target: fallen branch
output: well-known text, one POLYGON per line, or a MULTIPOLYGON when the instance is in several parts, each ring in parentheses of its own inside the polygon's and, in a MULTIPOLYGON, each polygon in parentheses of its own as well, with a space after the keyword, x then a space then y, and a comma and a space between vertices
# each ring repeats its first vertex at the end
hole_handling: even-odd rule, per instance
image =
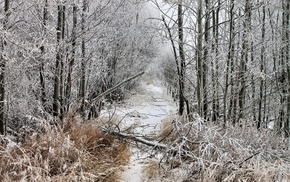
POLYGON ((168 148, 167 145, 159 143, 155 141, 149 141, 144 139, 140 137, 137 137, 131 134, 121 133, 119 132, 111 131, 105 128, 102 128, 102 131, 107 133, 111 135, 123 138, 130 139, 134 141, 139 142, 148 146, 155 147, 153 148, 160 149, 166 149, 168 148))
POLYGON ((131 134, 129 134, 118 132, 113 131, 103 127, 102 126, 101 130, 111 135, 123 138, 132 140, 138 142, 139 142, 148 146, 153 147, 153 149, 157 149, 164 150, 168 153, 174 156, 180 155, 181 156, 186 158, 190 158, 196 160, 197 160, 190 151, 187 151, 183 149, 179 149, 171 148, 165 144, 159 143, 157 142, 159 141, 149 141, 140 137, 137 137, 131 134))
POLYGON ((239 167, 240 166, 245 162, 249 160, 255 156, 261 153, 262 152, 257 152, 252 155, 248 157, 241 162, 239 163, 239 167))
POLYGON ((121 86, 126 83, 144 74, 146 72, 143 72, 139 73, 119 83, 113 87, 107 90, 100 94, 95 98, 92 100, 92 104, 95 105, 101 98, 114 91, 121 86))

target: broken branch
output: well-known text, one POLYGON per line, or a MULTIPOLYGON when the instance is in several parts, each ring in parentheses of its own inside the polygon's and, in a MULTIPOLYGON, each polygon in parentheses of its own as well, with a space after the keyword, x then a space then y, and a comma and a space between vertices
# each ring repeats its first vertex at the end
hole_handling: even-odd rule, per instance
POLYGON ((186 158, 190 158, 194 160, 197 160, 190 151, 187 151, 183 149, 178 148, 180 149, 171 148, 168 146, 164 144, 160 143, 157 142, 159 141, 149 141, 144 139, 140 137, 137 137, 131 134, 129 134, 118 132, 113 131, 103 127, 102 126, 101 130, 111 135, 127 139, 130 139, 134 141, 139 142, 148 146, 153 147, 153 149, 157 149, 166 150, 166 152, 173 155, 174 156, 179 155, 186 158))
POLYGON ((95 105, 101 98, 114 91, 121 86, 126 83, 144 74, 146 72, 143 72, 139 73, 119 83, 113 87, 105 91, 92 100, 92 104, 95 105))

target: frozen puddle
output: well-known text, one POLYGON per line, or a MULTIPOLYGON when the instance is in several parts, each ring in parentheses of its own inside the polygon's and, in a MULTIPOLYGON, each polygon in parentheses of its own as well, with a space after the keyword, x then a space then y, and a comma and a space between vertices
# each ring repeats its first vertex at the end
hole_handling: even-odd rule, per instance
MULTIPOLYGON (((171 114, 175 113, 176 107, 174 103, 170 97, 166 93, 166 89, 161 86, 157 84, 148 84, 142 81, 138 89, 138 93, 134 95, 129 99, 125 102, 124 107, 116 108, 116 114, 119 116, 124 117, 121 127, 122 131, 123 130, 131 127, 130 132, 140 136, 152 137, 156 135, 160 129, 159 125, 162 120, 171 114)), ((131 156, 129 164, 125 167, 124 166, 124 171, 120 175, 120 181, 127 182, 138 182, 149 181, 146 178, 145 165, 146 167, 146 159, 151 154, 144 152, 140 151, 137 147, 131 147, 132 156, 131 156)))

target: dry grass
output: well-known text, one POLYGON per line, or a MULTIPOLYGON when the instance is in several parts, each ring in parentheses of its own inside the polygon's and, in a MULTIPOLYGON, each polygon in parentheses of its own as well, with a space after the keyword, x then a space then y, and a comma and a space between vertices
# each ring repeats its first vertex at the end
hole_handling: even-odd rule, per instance
POLYGON ((160 128, 160 132, 156 139, 159 141, 163 140, 167 138, 168 139, 171 134, 173 127, 172 122, 174 119, 174 117, 173 116, 169 116, 167 117, 161 121, 160 128))
POLYGON ((152 160, 154 159, 150 160, 146 166, 145 170, 146 174, 146 176, 150 181, 150 179, 154 179, 155 176, 158 171, 158 163, 160 163, 156 160, 152 160))
MULTIPOLYGON (((232 127, 224 128, 208 123, 202 123, 199 118, 195 118, 194 122, 189 122, 183 119, 172 124, 174 129, 172 133, 162 141, 170 145, 172 149, 179 150, 181 155, 166 153, 162 160, 163 164, 159 171, 155 173, 155 177, 162 176, 168 176, 163 181, 217 181, 264 181, 268 182, 273 181, 290 181, 290 156, 289 141, 277 136, 269 131, 258 131, 253 127, 239 128, 241 127, 232 127), (186 156, 182 155, 186 152, 186 156), (178 175, 178 178, 173 177, 178 175)), ((165 124, 165 128, 159 136, 167 136, 169 129, 165 129, 169 127, 168 120, 165 124)))
POLYGON ((59 128, 46 128, 45 134, 37 135, 31 138, 25 143, 20 146, 16 145, 13 149, 3 144, 0 147, 0 163, 1 167, 0 172, 0 181, 114 181, 116 178, 115 172, 123 165, 127 163, 129 159, 129 152, 127 144, 121 141, 116 140, 102 132, 90 122, 81 125, 70 122, 70 124, 66 126, 66 132, 59 128))

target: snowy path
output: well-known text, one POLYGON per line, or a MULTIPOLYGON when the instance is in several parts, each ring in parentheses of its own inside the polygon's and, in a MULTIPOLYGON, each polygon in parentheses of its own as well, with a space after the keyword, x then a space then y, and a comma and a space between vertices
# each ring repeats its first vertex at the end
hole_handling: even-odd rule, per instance
MULTIPOLYGON (((175 113, 176 107, 174 103, 170 97, 166 93, 166 89, 157 83, 153 83, 142 81, 139 88, 137 89, 137 93, 127 100, 123 107, 117 108, 116 114, 120 116, 125 116, 122 122, 122 129, 128 128, 134 125, 134 129, 130 131, 137 135, 139 134, 143 136, 152 137, 156 136, 160 128, 161 121, 170 115, 175 113)), ((131 156, 129 164, 124 169, 124 170, 120 176, 120 181, 129 182, 140 182, 147 181, 146 178, 144 168, 146 165, 146 158, 148 157, 148 153, 144 153, 139 149, 135 147, 131 147, 132 156, 131 156)))

